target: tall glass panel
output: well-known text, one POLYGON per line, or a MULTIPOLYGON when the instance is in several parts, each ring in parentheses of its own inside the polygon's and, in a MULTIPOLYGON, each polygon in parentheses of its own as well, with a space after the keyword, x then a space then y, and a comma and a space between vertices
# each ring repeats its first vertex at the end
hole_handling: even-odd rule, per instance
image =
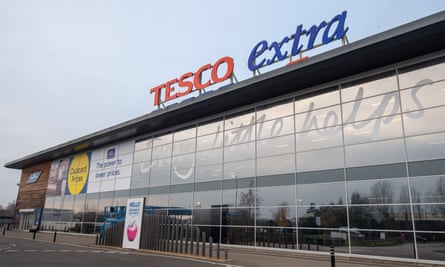
POLYGON ((278 118, 285 117, 290 115, 293 114, 293 103, 289 100, 287 100, 283 103, 275 103, 271 105, 267 106, 259 107, 258 106, 256 114, 257 118, 257 123, 258 123, 271 120, 278 118))
POLYGON ((286 135, 291 134, 294 132, 294 117, 292 116, 288 116, 290 117, 277 118, 270 121, 258 121, 257 124, 257 139, 271 138, 274 137, 286 135))
POLYGON ((383 117, 366 121, 356 122, 345 124, 343 127, 345 143, 347 145, 354 144, 377 141, 387 139, 402 137, 403 132, 402 129, 402 121, 400 115, 391 115, 393 116, 383 117))
POLYGON ((325 128, 324 132, 329 132, 333 129, 337 128, 337 126, 341 124, 341 117, 340 106, 336 105, 318 110, 313 110, 311 109, 306 113, 299 114, 295 116, 295 126, 296 132, 303 132, 312 130, 325 128))
POLYGON ((364 166, 369 165, 386 164, 406 161, 405 156, 404 143, 402 139, 395 139, 393 140, 383 141, 364 144, 348 146, 345 147, 346 163, 346 167, 364 166))
POLYGON ((294 135, 286 135, 288 136, 283 136, 261 140, 257 142, 257 157, 275 156, 273 155, 287 154, 295 152, 294 137, 295 139, 294 135))
POLYGON ((435 81, 440 81, 445 79, 444 72, 445 74, 445 63, 440 63, 442 64, 437 64, 421 68, 411 71, 407 72, 403 70, 399 71, 403 74, 399 74, 399 80, 400 88, 402 89, 410 87, 414 87, 423 81, 428 81, 426 80, 435 81))
POLYGON ((340 103, 340 95, 338 89, 335 89, 337 90, 331 92, 320 94, 316 96, 306 98, 297 100, 295 103, 295 112, 296 114, 306 112, 308 112, 322 108, 330 106, 337 105, 340 103))
POLYGON ((440 107, 427 109, 421 111, 417 111, 406 113, 403 116, 405 131, 407 136, 415 135, 432 133, 436 132, 445 131, 445 117, 442 115, 445 114, 445 106, 440 107))
POLYGON ((368 120, 385 116, 389 116, 394 115, 400 113, 400 103, 399 96, 398 92, 387 93, 387 94, 378 96, 343 104, 342 106, 343 112, 344 123, 348 123, 356 121, 368 120))
MULTIPOLYGON (((403 112, 410 112, 427 108, 440 106, 445 104, 445 82, 438 82, 434 83, 430 80, 424 80, 424 81, 416 86, 416 87, 401 91, 401 95, 403 112)), ((421 112, 418 113, 421 114, 421 112)))
POLYGON ((386 74, 391 76, 384 78, 377 78, 379 77, 372 78, 372 80, 368 82, 361 83, 357 85, 350 86, 346 85, 346 88, 341 89, 341 96, 344 103, 346 102, 355 101, 377 95, 385 94, 386 93, 397 90, 397 85, 396 76, 392 73, 386 74))

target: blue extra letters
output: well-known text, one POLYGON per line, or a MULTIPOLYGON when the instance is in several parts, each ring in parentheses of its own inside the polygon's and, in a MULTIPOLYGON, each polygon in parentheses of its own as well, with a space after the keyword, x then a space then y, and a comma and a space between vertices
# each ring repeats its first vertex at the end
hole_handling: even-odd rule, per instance
POLYGON ((283 60, 288 57, 289 51, 291 56, 295 56, 303 50, 310 50, 314 48, 315 42, 319 33, 323 31, 321 40, 322 44, 326 44, 332 41, 342 39, 348 30, 349 28, 345 27, 345 23, 347 12, 345 11, 332 18, 330 22, 322 21, 318 26, 314 25, 307 30, 303 28, 303 25, 298 25, 294 34, 289 37, 287 36, 283 38, 281 42, 274 41, 269 44, 266 40, 259 42, 251 51, 248 60, 248 67, 251 71, 255 71, 262 67, 269 65, 275 62, 283 60), (286 49, 285 44, 289 43, 293 39, 290 49, 286 49), (306 35, 306 45, 300 43, 301 39, 305 39, 306 35), (271 55, 268 55, 267 51, 271 51, 271 55), (334 25, 336 30, 332 30, 334 25))

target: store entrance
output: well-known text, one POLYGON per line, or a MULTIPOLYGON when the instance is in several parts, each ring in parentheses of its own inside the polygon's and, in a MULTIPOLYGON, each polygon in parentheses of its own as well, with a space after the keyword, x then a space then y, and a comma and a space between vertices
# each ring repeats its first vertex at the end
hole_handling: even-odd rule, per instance
POLYGON ((28 230, 32 228, 34 224, 35 218, 35 213, 33 212, 26 212, 20 214, 20 220, 19 229, 22 230, 28 230))

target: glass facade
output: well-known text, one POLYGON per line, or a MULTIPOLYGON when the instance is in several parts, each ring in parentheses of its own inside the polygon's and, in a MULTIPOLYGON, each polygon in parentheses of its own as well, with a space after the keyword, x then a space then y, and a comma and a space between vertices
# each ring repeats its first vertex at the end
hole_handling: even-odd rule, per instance
POLYGON ((125 205, 128 198, 146 197, 146 205, 166 214, 175 214, 180 210, 190 215, 190 222, 213 237, 217 241, 226 244, 306 250, 329 251, 330 245, 334 244, 338 252, 356 254, 430 260, 445 260, 445 256, 439 248, 445 246, 445 62, 437 61, 391 70, 354 80, 341 81, 333 87, 319 89, 323 93, 302 97, 296 95, 275 103, 263 103, 241 112, 226 114, 209 122, 204 121, 179 130, 134 141, 134 148, 125 147, 125 151, 119 154, 122 158, 132 156, 132 165, 117 170, 118 176, 115 180, 97 182, 97 192, 88 192, 75 195, 53 195, 48 191, 42 222, 42 229, 62 228, 66 230, 88 233, 98 232, 103 220, 103 207, 125 205), (112 189, 102 191, 105 185, 112 189))

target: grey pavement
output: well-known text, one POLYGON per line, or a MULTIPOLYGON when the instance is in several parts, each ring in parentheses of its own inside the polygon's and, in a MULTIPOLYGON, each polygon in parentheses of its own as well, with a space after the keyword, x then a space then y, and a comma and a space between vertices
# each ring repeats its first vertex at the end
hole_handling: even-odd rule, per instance
MULTIPOLYGON (((329 253, 315 253, 280 250, 275 250, 255 248, 226 247, 222 246, 222 248, 228 251, 228 260, 223 263, 227 266, 260 267, 286 267, 290 266, 303 267, 331 267, 331 258, 329 253)), ((409 261, 401 261, 385 259, 358 257, 354 257, 346 255, 336 255, 335 267, 379 267, 402 266, 431 267, 445 267, 445 262, 442 264, 436 262, 432 263, 409 261)), ((58 232, 56 235, 56 244, 68 244, 73 246, 88 247, 91 249, 97 248, 95 235, 88 235, 74 234, 58 232)), ((33 240, 33 233, 25 232, 6 231, 5 237, 33 240)), ((48 242, 53 242, 54 238, 54 233, 48 232, 38 232, 35 236, 36 240, 48 242)), ((166 253, 160 253, 149 251, 139 250, 140 253, 157 254, 161 254, 166 255, 166 253)), ((179 256, 176 254, 170 254, 173 256, 179 256)))

